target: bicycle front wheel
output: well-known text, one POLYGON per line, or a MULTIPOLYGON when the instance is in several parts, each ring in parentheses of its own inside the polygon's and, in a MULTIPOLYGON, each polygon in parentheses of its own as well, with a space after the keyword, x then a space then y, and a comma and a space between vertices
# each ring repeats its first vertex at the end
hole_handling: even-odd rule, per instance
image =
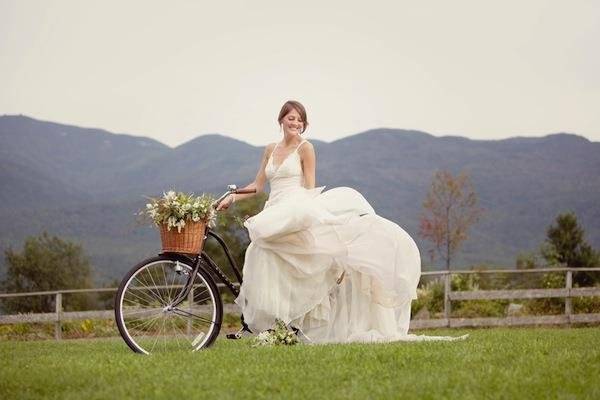
POLYGON ((182 303, 176 305, 175 300, 183 290, 194 268, 191 260, 178 255, 160 255, 143 261, 131 269, 120 284, 115 301, 115 315, 119 332, 129 347, 135 352, 147 354, 177 350, 194 351, 210 346, 219 333, 223 313, 222 302, 215 282, 201 265, 194 277, 192 289, 182 303))

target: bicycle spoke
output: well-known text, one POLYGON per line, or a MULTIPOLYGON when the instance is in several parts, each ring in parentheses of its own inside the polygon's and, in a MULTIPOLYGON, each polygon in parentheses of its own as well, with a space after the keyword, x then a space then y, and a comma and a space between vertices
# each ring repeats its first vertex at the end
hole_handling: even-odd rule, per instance
POLYGON ((142 301, 145 301, 149 303, 152 303, 159 300, 152 294, 147 292, 150 290, 145 290, 141 288, 137 287, 132 287, 128 293, 134 296, 135 296, 142 301), (134 291, 138 291, 137 295, 134 291))
POLYGON ((192 346, 192 341, 185 333, 182 328, 177 325, 177 321, 182 319, 178 317, 180 316, 174 314, 175 317, 177 317, 177 318, 173 318, 173 321, 175 321, 175 329, 177 329, 178 335, 182 337, 183 339, 184 349, 186 345, 187 346, 192 346))
MULTIPOLYGON (((161 313, 157 313, 155 314, 149 318, 140 318, 128 319, 127 322, 131 324, 133 324, 137 321, 153 321, 158 319, 161 317, 161 313)), ((139 326, 140 326, 146 322, 142 322, 139 326)))
POLYGON ((175 334, 175 340, 177 344, 178 349, 182 348, 181 347, 178 336, 178 334, 176 326, 173 320, 175 319, 171 318, 170 321, 171 321, 171 325, 175 334))
POLYGON ((178 308, 174 308, 173 311, 174 313, 183 317, 183 316, 195 318, 199 320, 207 323, 210 324, 214 323, 213 321, 204 317, 199 316, 189 312, 182 310, 178 308))
POLYGON ((152 282, 157 289, 158 293, 158 294, 160 298, 163 302, 163 304, 168 304, 170 303, 166 303, 162 296, 160 292, 160 290, 156 284, 152 275, 152 273, 149 269, 149 275, 152 282))
POLYGON ((174 286, 175 281, 177 273, 173 267, 172 270, 172 281, 170 286, 174 286))
MULTIPOLYGON (((150 295, 151 293, 154 299, 154 300, 161 301, 162 299, 154 292, 150 286, 145 280, 145 278, 143 282, 137 275, 135 278, 135 279, 146 288, 150 295)), ((140 289, 138 288, 138 290, 142 290, 140 289)))
MULTIPOLYGON (((194 293, 194 297, 195 299, 201 295, 207 292, 208 292, 208 288, 204 288, 203 290, 199 292, 195 291, 194 293)), ((209 295, 210 297, 210 294, 209 295)))
POLYGON ((196 299, 196 303, 201 304, 202 304, 207 300, 211 299, 211 297, 209 293, 208 296, 201 298, 203 299, 197 300, 196 299))
MULTIPOLYGON (((168 285, 167 288, 167 293, 169 300, 170 305, 172 303, 171 290, 171 289, 168 285)), ((164 265, 161 265, 161 268, 163 275, 165 283, 166 285, 168 281, 166 274, 165 275, 164 265)))
POLYGON ((150 350, 151 353, 154 349, 154 347, 158 341, 160 333, 160 328, 157 332, 156 337, 150 350))
MULTIPOLYGON (((150 319, 146 317, 134 318, 129 318, 129 317, 138 313, 127 314, 127 321, 128 323, 132 323, 136 321, 142 321, 150 319)), ((157 313, 153 314, 150 315, 156 315, 160 316, 160 313, 157 313)), ((153 317, 156 318, 158 317, 153 317)))
POLYGON ((175 326, 179 333, 179 335, 183 337, 186 342, 188 342, 189 345, 192 346, 192 342, 184 332, 178 327, 177 326, 175 322, 175 326))
MULTIPOLYGON (((130 295, 134 296, 143 302, 148 302, 148 300, 147 298, 143 298, 137 295, 132 291, 131 291, 126 294, 132 294, 130 295)), ((127 299, 124 298, 124 302, 126 300, 134 304, 139 304, 132 301, 134 300, 127 299)), ((154 298, 150 298, 150 303, 154 302, 155 300, 154 298)), ((133 287, 132 290, 135 290, 133 287)))
POLYGON ((160 318, 159 316, 158 316, 154 318, 146 321, 138 325, 134 325, 130 328, 136 330, 144 335, 145 333, 149 333, 154 325, 160 318), (140 329, 144 326, 144 330, 140 329))
POLYGON ((203 272, 192 274, 194 266, 178 261, 183 268, 183 272, 177 272, 173 267, 176 261, 164 260, 156 260, 140 267, 129 279, 119 292, 119 328, 122 335, 135 350, 147 353, 188 350, 195 351, 211 343, 219 327, 214 321, 217 310, 214 297, 220 295, 208 283, 203 272), (172 308, 168 307, 181 296, 189 283, 193 291, 181 302, 181 308, 176 307, 172 308))

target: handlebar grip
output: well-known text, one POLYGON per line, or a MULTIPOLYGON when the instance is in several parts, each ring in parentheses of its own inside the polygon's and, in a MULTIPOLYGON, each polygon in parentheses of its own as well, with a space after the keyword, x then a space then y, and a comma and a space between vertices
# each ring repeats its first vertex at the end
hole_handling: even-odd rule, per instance
POLYGON ((237 194, 241 194, 256 193, 256 189, 238 189, 234 192, 237 194))

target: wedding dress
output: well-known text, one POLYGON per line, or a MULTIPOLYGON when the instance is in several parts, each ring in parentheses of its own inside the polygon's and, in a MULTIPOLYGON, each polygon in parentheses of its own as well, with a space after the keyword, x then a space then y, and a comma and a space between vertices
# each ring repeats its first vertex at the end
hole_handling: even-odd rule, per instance
POLYGON ((263 210, 245 221, 251 242, 246 250, 241 289, 235 301, 241 308, 245 321, 253 332, 257 333, 273 327, 276 317, 299 329, 307 340, 315 343, 338 342, 362 342, 404 340, 452 340, 456 337, 412 335, 408 333, 412 300, 417 298, 417 287, 421 271, 421 262, 418 247, 408 233, 396 224, 376 214, 372 207, 358 191, 348 187, 337 187, 323 192, 324 186, 306 190, 298 149, 307 140, 303 140, 277 167, 274 163, 272 153, 264 170, 272 188, 263 210))

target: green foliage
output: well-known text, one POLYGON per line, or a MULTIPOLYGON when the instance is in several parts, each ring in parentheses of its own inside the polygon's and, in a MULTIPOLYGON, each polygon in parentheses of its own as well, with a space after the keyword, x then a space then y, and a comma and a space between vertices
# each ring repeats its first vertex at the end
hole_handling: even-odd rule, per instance
MULTIPOLYGON (((116 337, 118 333, 115 321, 111 319, 107 320, 86 319, 77 321, 63 321, 61 325, 61 335, 63 339, 87 338, 106 337, 116 337)), ((21 324, 0 325, 0 340, 44 340, 53 339, 55 334, 55 327, 53 323, 19 323, 21 324)))
POLYGON ((565 272, 549 272, 544 274, 542 281, 542 288, 549 289, 560 288, 564 288, 566 284, 566 279, 565 272))
POLYGON ((477 274, 458 274, 452 275, 451 282, 451 287, 452 291, 464 291, 479 290, 480 288, 481 277, 477 274))
MULTIPOLYGON (((584 230, 578 224, 577 217, 573 212, 568 212, 563 214, 559 214, 556 219, 556 225, 551 225, 547 230, 547 238, 541 250, 542 255, 549 264, 558 264, 573 268, 587 268, 600 266, 600 254, 593 249, 584 239, 584 230)), ((575 286, 591 286, 595 283, 593 276, 584 272, 574 276, 574 282, 575 286)))
MULTIPOLYGON (((81 246, 50 235, 45 231, 38 237, 27 237, 22 252, 17 252, 9 248, 5 251, 5 259, 7 267, 6 279, 0 284, 3 292, 20 292, 49 291, 61 289, 88 288, 92 287, 91 269, 88 259, 84 254, 81 246)), ((22 297, 6 299, 3 303, 3 310, 10 312, 54 312, 54 296, 35 296, 33 297, 22 297)), ((84 295, 73 294, 65 297, 62 308, 66 311, 89 306, 89 298, 84 295)))
POLYGON ((419 289, 418 292, 418 298, 412 301, 411 304, 411 318, 415 318, 413 317, 422 309, 427 305, 426 300, 421 294, 422 293, 419 289))
POLYGON ((564 313, 565 308, 565 304, 564 299, 560 298, 542 298, 538 299, 524 300, 522 302, 525 308, 524 313, 528 315, 559 315, 564 313))
POLYGON ((506 306, 510 303, 506 300, 470 300, 468 301, 457 301, 452 303, 452 317, 463 318, 492 317, 505 317, 506 306))
MULTIPOLYGON (((116 338, 120 336, 119 335, 114 319, 84 319, 86 320, 64 321, 61 324, 62 339, 87 338, 110 337, 116 338)), ((10 324, 0 325, 0 341, 5 340, 47 340, 54 339, 55 335, 55 327, 54 323, 20 323, 16 324, 10 324)), ((222 329, 221 333, 236 331, 241 327, 240 315, 223 314, 222 329)))
POLYGON ((521 252, 517 255, 516 264, 516 269, 521 270, 534 269, 538 267, 539 261, 536 253, 521 252))
MULTIPOLYGON (((493 274, 457 274, 452 276, 451 287, 452 291, 495 290, 515 288, 522 286, 530 288, 561 288, 565 286, 565 275, 562 271, 545 273, 533 274, 533 278, 525 282, 515 279, 520 274, 503 274, 498 277, 493 274)), ((506 315, 506 309, 511 300, 469 300, 467 301, 452 301, 452 317, 465 318, 488 317, 502 317, 506 315)), ((418 290, 418 298, 411 303, 411 311, 413 316, 424 307, 436 317, 443 311, 444 299, 444 287, 443 280, 435 279, 424 283, 418 290)), ((552 315, 564 313, 564 300, 559 298, 543 298, 520 301, 524 306, 523 315, 552 315)), ((582 310, 595 309, 600 303, 581 299, 577 300, 582 310)))
POLYGON ((600 313, 600 297, 596 296, 589 297, 576 297, 572 299, 573 312, 577 313, 600 313))
MULTIPOLYGON (((509 289, 519 289, 542 288, 542 281, 544 277, 544 273, 538 273, 528 272, 524 273, 504 274, 504 288, 509 289)), ((542 266, 542 264, 537 253, 533 252, 523 252, 518 254, 516 261, 516 270, 534 270, 542 266)))
MULTIPOLYGON (((525 307, 525 313, 532 315, 558 315, 563 313, 565 308, 565 301, 561 298, 542 298, 538 299, 523 300, 523 303, 525 307)), ((541 288, 548 289, 561 288, 565 287, 565 272, 548 272, 543 275, 541 282, 541 288)))
POLYGON ((439 279, 435 279, 424 283, 420 289, 418 289, 418 299, 413 301, 411 305, 411 311, 413 315, 424 307, 431 313, 433 314, 442 312, 444 307, 444 285, 443 281, 439 279))

